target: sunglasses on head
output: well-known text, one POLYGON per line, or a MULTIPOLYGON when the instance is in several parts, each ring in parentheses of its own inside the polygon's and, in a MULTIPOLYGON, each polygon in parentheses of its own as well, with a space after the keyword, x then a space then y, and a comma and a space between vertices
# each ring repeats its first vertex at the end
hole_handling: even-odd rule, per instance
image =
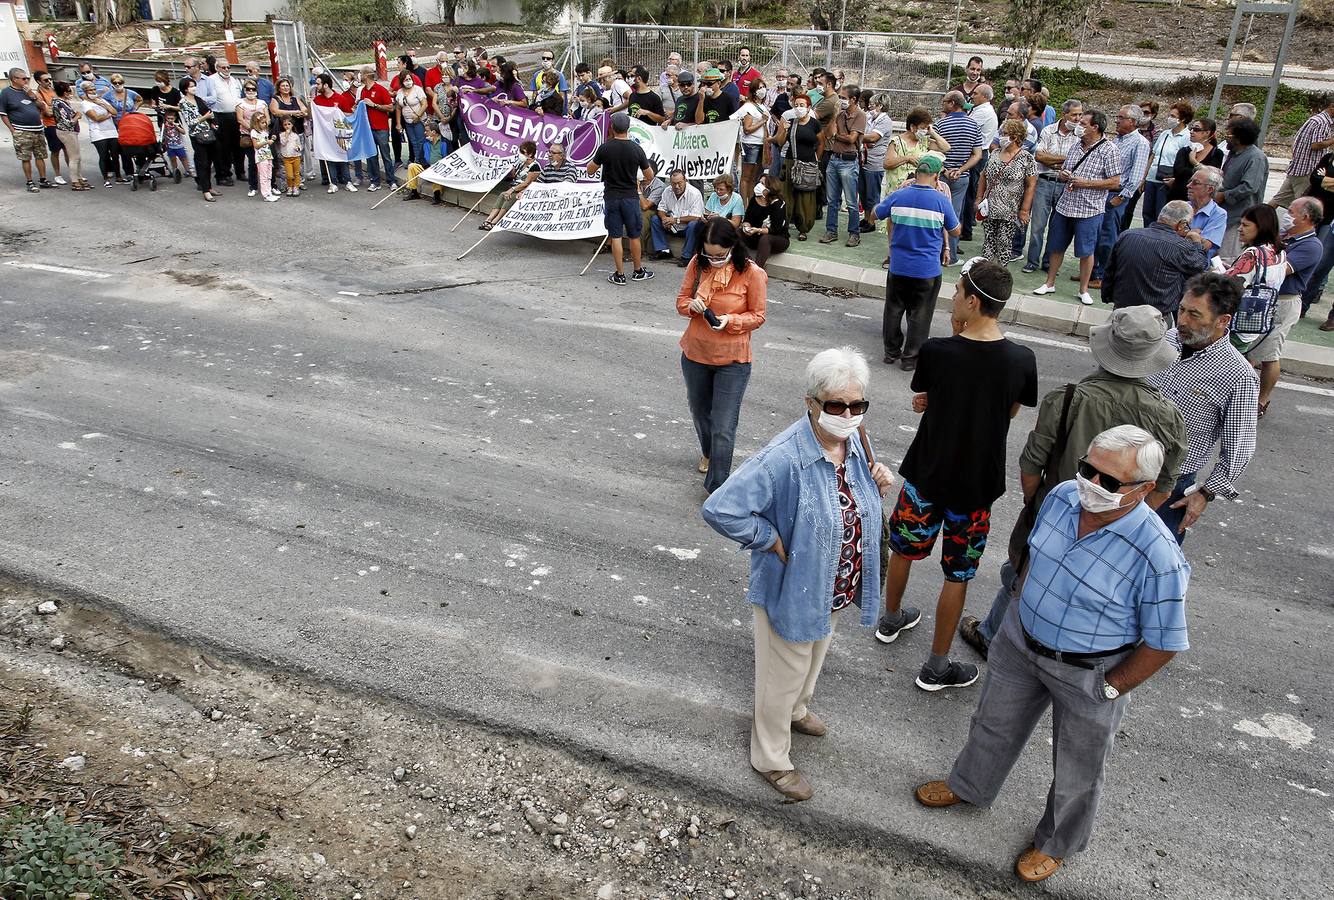
POLYGON ((855 415, 863 415, 869 408, 869 401, 863 399, 849 403, 837 400, 826 400, 821 403, 822 410, 831 415, 842 415, 845 411, 855 415))
POLYGON ((1105 489, 1112 492, 1119 492, 1123 487, 1141 485, 1143 481, 1124 482, 1099 470, 1089 463, 1086 456, 1080 459, 1077 468, 1078 473, 1086 479, 1091 481, 1094 477, 1098 478, 1099 484, 1105 489))

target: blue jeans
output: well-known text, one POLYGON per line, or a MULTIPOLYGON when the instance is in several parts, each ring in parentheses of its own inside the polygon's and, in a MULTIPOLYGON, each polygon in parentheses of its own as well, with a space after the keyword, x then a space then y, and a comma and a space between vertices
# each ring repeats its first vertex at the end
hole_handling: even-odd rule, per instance
MULTIPOLYGON (((959 215, 961 226, 960 240, 972 240, 973 227, 976 223, 976 206, 979 201, 977 197, 978 180, 970 177, 962 209, 959 215)), ((978 163, 971 172, 984 172, 989 160, 989 150, 983 149, 981 157, 978 163)), ((1022 236, 1017 233, 1016 240, 1021 242, 1022 236)))
POLYGON ((979 623, 978 632, 989 642, 994 640, 1002 625, 1015 593, 1017 574, 1008 557, 1003 563, 1000 573, 1001 585, 996 594, 986 618, 979 623))
POLYGON ((1147 227, 1157 220, 1159 214, 1168 201, 1169 190, 1166 184, 1147 179, 1144 186, 1142 216, 1143 226, 1147 227))
POLYGON ((1060 197, 1063 187, 1060 182, 1039 177, 1037 183, 1031 213, 1027 259, 1027 266, 1047 269, 1050 256, 1049 249, 1044 254, 1049 223, 1056 204, 1060 197))
MULTIPOLYGON (((963 206, 971 176, 971 172, 966 172, 961 174, 959 178, 953 181, 946 181, 950 186, 952 207, 957 217, 962 221, 963 206)), ((949 240, 950 262, 958 261, 958 244, 959 240, 958 236, 950 235, 949 240)))
POLYGON ((425 139, 424 123, 420 122, 404 123, 403 130, 411 151, 413 161, 420 161, 425 159, 424 147, 425 139))
POLYGON ((772 179, 777 179, 780 175, 782 171, 784 159, 780 148, 776 148, 771 145, 771 154, 772 158, 768 173, 772 179))
POLYGON ((661 252, 669 249, 667 241, 670 234, 686 234, 686 245, 682 253, 682 259, 689 259, 692 253, 686 251, 691 251, 692 235, 690 229, 697 223, 689 223, 683 232, 671 232, 663 225, 660 217, 655 213, 650 219, 650 247, 655 252, 661 252))
MULTIPOLYGON (((1320 262, 1310 276, 1306 289, 1302 296, 1302 313, 1305 314, 1311 307, 1319 304, 1329 275, 1334 266, 1334 225, 1327 222, 1321 226, 1318 234, 1323 246, 1323 255, 1320 262)), ((1334 216, 1334 210, 1326 210, 1326 217, 1334 216)), ((1330 314, 1330 319, 1334 321, 1334 308, 1330 314)))
POLYGON ((858 186, 860 167, 856 160, 845 160, 832 155, 828 163, 826 188, 827 202, 826 228, 829 233, 837 233, 840 206, 846 204, 848 211, 848 235, 859 234, 858 186))
POLYGON ((1197 473, 1190 473, 1179 476, 1172 494, 1157 510, 1159 516, 1176 538, 1180 546, 1183 542, 1186 535, 1179 530, 1185 514, 1185 508, 1173 509, 1173 505, 1184 498, 1186 489, 1195 483, 1197 473))
POLYGON ((326 164, 332 184, 339 186, 347 185, 350 181, 349 163, 345 161, 327 161, 326 164))
POLYGON ((1105 208, 1094 254, 1094 265, 1091 279, 1098 280, 1103 278, 1106 265, 1109 259, 1111 251, 1121 231, 1121 219, 1124 212, 1124 203, 1115 207, 1111 206, 1109 197, 1109 201, 1105 208))
POLYGON ((868 213, 874 210, 879 201, 885 173, 883 166, 861 167, 859 178, 860 197, 862 213, 862 219, 868 213))
POLYGON ((370 157, 367 162, 370 180, 372 185, 386 184, 390 186, 396 186, 396 182, 390 147, 390 130, 376 130, 372 132, 377 148, 377 156, 370 157))
POLYGON ((740 408, 751 370, 751 364, 735 362, 724 365, 708 365, 694 362, 682 354, 681 365, 686 386, 688 403, 702 453, 710 462, 704 486, 710 494, 723 484, 730 475, 740 408))
POLYGON ((696 254, 698 247, 698 243, 703 232, 706 223, 701 219, 689 223, 684 231, 685 239, 685 244, 682 253, 681 259, 688 259, 696 254))

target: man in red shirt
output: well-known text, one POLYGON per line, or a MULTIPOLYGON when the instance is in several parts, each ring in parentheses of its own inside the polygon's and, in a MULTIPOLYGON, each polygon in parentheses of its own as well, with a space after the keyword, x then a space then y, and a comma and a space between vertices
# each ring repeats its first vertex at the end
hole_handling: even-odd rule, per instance
POLYGON ((738 85, 741 97, 747 96, 750 83, 755 78, 762 77, 760 72, 752 65, 750 48, 742 47, 738 54, 736 69, 733 75, 733 81, 738 85))
MULTIPOLYGON (((392 187, 397 184, 394 174, 395 168, 391 160, 389 143, 390 137, 390 123, 389 116, 393 111, 393 98, 386 87, 375 81, 375 71, 373 66, 367 65, 360 70, 361 85, 356 94, 356 100, 366 102, 368 120, 376 143, 378 157, 371 157, 367 162, 371 184, 368 190, 374 192, 379 190, 382 182, 392 187), (381 164, 384 168, 384 176, 381 175, 381 164)), ((433 69, 427 73, 437 71, 433 69)))
MULTIPOLYGON (((351 94, 337 92, 334 88, 334 81, 332 76, 326 72, 321 72, 317 77, 316 87, 317 91, 312 100, 313 105, 324 107, 336 107, 349 114, 354 110, 355 102, 351 94)), ((323 176, 327 177, 329 185, 327 193, 336 193, 340 186, 351 192, 355 193, 357 189, 351 182, 349 164, 346 160, 325 160, 316 155, 316 159, 319 161, 323 176)))
POLYGON ((453 76, 450 66, 449 56, 444 50, 436 54, 436 66, 427 69, 423 87, 428 95, 433 95, 435 87, 442 83, 449 83, 453 76))

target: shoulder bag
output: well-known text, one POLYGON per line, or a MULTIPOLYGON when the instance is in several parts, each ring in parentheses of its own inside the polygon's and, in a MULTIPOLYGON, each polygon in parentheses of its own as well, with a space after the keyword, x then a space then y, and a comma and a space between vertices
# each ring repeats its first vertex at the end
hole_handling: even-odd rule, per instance
MULTIPOLYGON (((1250 282, 1244 289, 1238 309, 1233 316, 1229 330, 1232 343, 1242 353, 1249 352, 1274 329, 1277 316, 1279 290, 1267 283, 1268 266, 1263 262, 1261 254, 1256 252, 1256 267, 1252 270, 1250 282)), ((1283 266, 1285 261, 1280 253, 1275 265, 1283 266)))
POLYGON ((1073 397, 1077 389, 1076 383, 1066 383, 1061 412, 1055 441, 1043 467, 1040 483, 1030 499, 1025 501, 1011 534, 1008 547, 1009 559, 1017 574, 1022 574, 1028 562, 1029 556, 1028 539, 1035 525, 1042 503, 1050 492, 1057 484, 1057 470, 1067 448, 1069 436, 1069 414, 1073 397))
POLYGON ((818 190, 821 183, 821 175, 820 168, 817 162, 808 162, 802 161, 798 158, 796 144, 796 129, 800 126, 795 118, 789 127, 790 158, 792 162, 790 174, 790 184, 794 191, 806 193, 818 190))

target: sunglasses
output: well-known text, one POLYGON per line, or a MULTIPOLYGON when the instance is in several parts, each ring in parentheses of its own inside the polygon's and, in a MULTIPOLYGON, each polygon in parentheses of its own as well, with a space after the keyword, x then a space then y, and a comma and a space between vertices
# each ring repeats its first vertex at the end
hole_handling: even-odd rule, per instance
POLYGON ((1101 471, 1088 462, 1087 457, 1081 457, 1077 467, 1078 473, 1087 480, 1097 477, 1101 486, 1105 489, 1112 492, 1119 492, 1123 487, 1140 485, 1146 483, 1142 481, 1124 482, 1101 471))
POLYGON ((863 399, 849 403, 837 400, 826 400, 821 403, 822 410, 831 415, 841 415, 845 412, 849 412, 853 415, 863 415, 869 408, 869 401, 863 399))
POLYGON ((541 61, 554 61, 554 57, 552 56, 543 56, 541 61))

